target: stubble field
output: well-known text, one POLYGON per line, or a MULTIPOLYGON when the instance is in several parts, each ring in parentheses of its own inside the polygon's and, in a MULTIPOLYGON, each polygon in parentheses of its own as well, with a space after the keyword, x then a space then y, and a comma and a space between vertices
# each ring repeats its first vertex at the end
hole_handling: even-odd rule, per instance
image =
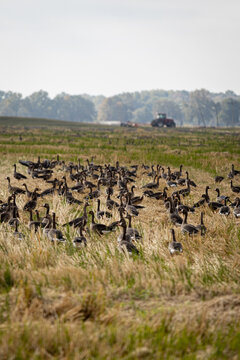
MULTIPOLYGON (((62 225, 83 213, 84 197, 90 192, 86 187, 82 193, 72 193, 75 198, 82 201, 80 205, 67 203, 65 196, 56 194, 38 198, 37 205, 41 218, 46 212, 42 206, 47 202, 56 214, 57 228, 62 231, 66 240, 64 244, 53 244, 40 229, 35 233, 28 228, 29 214, 23 208, 28 199, 25 195, 17 195, 16 200, 20 218, 19 230, 25 237, 19 241, 14 235, 14 229, 6 222, 0 223, 0 359, 236 359, 240 358, 240 219, 236 219, 232 213, 227 217, 214 212, 206 205, 188 214, 188 222, 195 225, 200 224, 200 212, 204 210, 204 221, 207 231, 205 236, 197 235, 193 237, 183 235, 180 228, 171 223, 163 200, 144 197, 138 216, 132 219, 133 225, 142 234, 142 241, 134 243, 140 255, 129 255, 119 250, 117 239, 123 228, 117 227, 116 231, 101 236, 91 231, 86 232, 87 246, 79 249, 73 246, 72 241, 77 234, 77 229, 62 225), (177 241, 182 243, 183 253, 177 256, 170 256, 168 244, 172 241, 170 228, 175 228, 177 241)), ((232 201, 237 195, 231 189, 228 177, 232 164, 240 171, 240 129, 165 129, 155 130, 151 128, 125 129, 114 127, 86 126, 56 123, 37 125, 12 121, 8 127, 4 121, 0 121, 0 200, 5 203, 9 196, 7 176, 11 178, 11 185, 23 188, 24 181, 32 192, 36 186, 42 191, 52 186, 42 179, 32 178, 19 160, 57 159, 57 155, 67 165, 71 162, 87 167, 87 159, 98 165, 110 164, 115 167, 116 161, 132 170, 131 165, 138 165, 135 181, 135 194, 141 196, 143 192, 142 186, 154 180, 146 174, 159 164, 166 170, 168 166, 175 172, 183 164, 182 177, 186 177, 185 170, 197 185, 182 202, 191 206, 200 199, 208 184, 210 200, 216 200, 216 187, 232 201), (27 180, 16 180, 13 176, 13 166, 16 162, 18 172, 27 175, 27 180), (214 184, 215 175, 225 176, 221 184, 214 184), (143 169, 142 164, 150 166, 149 170, 143 169)), ((62 163, 56 166, 52 177, 61 180, 65 175, 69 187, 75 185, 62 163)), ((101 210, 107 210, 105 187, 100 185, 101 210)), ((119 212, 114 208, 111 219, 101 219, 96 222, 108 224, 119 219, 119 212)), ((90 200, 88 210, 97 211, 97 199, 90 200)), ((160 178, 158 191, 162 191, 166 184, 164 179, 160 178)), ((119 202, 117 184, 112 199, 119 202)), ((233 178, 234 185, 240 185, 240 174, 233 178)), ((88 175, 87 180, 97 183, 96 179, 88 175)), ((177 189, 168 187, 168 196, 177 189)), ((88 228, 91 219, 88 214, 88 228)))

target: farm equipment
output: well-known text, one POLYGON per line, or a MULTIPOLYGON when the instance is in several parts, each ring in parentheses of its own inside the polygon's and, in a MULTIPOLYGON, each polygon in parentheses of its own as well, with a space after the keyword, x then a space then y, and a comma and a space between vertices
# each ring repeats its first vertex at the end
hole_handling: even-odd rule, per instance
POLYGON ((164 113, 158 113, 156 118, 151 122, 151 126, 156 127, 164 127, 164 126, 173 128, 176 127, 176 124, 173 119, 167 118, 166 114, 164 113))
POLYGON ((120 126, 123 127, 132 127, 130 128, 134 127, 138 127, 138 124, 134 123, 132 123, 129 121, 125 122, 121 122, 120 126))

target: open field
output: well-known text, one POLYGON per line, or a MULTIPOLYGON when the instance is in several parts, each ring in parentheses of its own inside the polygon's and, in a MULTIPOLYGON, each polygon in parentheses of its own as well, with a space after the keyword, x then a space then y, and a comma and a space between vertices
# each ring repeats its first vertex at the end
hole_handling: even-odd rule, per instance
MULTIPOLYGON (((119 252, 116 239, 122 231, 121 227, 115 231, 100 237, 92 232, 86 234, 88 246, 79 250, 73 247, 72 242, 78 231, 70 226, 62 227, 64 223, 83 214, 83 204, 67 204, 65 197, 56 195, 37 199, 37 204, 41 217, 46 213, 42 205, 48 201, 51 210, 56 212, 58 228, 65 234, 66 244, 53 245, 43 234, 42 230, 30 233, 28 228, 29 214, 22 210, 27 200, 26 195, 17 196, 20 219, 19 229, 26 237, 21 241, 12 236, 14 231, 6 222, 0 225, 0 359, 208 359, 240 359, 240 219, 235 219, 232 213, 227 217, 214 213, 206 206, 190 213, 188 219, 191 224, 200 224, 200 211, 205 210, 204 222, 207 228, 206 236, 187 237, 183 235, 180 228, 171 224, 163 201, 145 197, 141 204, 145 207, 133 221, 133 226, 138 229, 143 238, 141 242, 134 243, 141 253, 136 257, 119 252), (170 256, 167 246, 171 240, 170 228, 175 228, 177 240, 183 244, 183 253, 178 256, 170 256)), ((227 177, 232 163, 240 171, 240 129, 153 129, 149 127, 134 129, 55 122, 42 122, 36 126, 28 120, 24 122, 12 120, 7 126, 4 120, 0 120, 0 200, 5 202, 9 196, 6 177, 10 176, 12 185, 23 187, 24 180, 17 181, 13 176, 13 164, 17 163, 17 170, 29 178, 25 181, 32 192, 37 185, 42 191, 50 186, 42 179, 33 179, 27 172, 27 168, 19 164, 19 160, 55 159, 59 156, 66 164, 70 161, 84 165, 93 157, 94 164, 114 164, 119 161, 121 167, 139 164, 136 181, 136 195, 142 195, 141 187, 152 180, 141 166, 143 164, 169 166, 175 172, 183 163, 183 178, 186 170, 198 186, 183 200, 185 204, 191 205, 200 199, 208 184, 211 201, 216 199, 216 187, 232 200, 238 195, 231 191, 230 181, 227 177), (218 185, 213 182, 216 175, 222 175, 226 178, 218 185)), ((61 179, 65 175, 69 186, 75 185, 60 163, 54 170, 54 177, 61 179)), ((106 224, 119 219, 119 211, 113 210, 111 219, 96 220, 106 224)), ((105 187, 101 186, 101 208, 106 211, 105 187)), ((89 192, 86 188, 83 193, 73 193, 74 197, 82 201, 89 192)), ((96 212, 97 200, 89 200, 89 210, 96 212)), ((240 185, 240 174, 233 178, 233 184, 240 185)), ((164 179, 160 179, 159 191, 167 184, 164 179)), ((117 200, 118 189, 116 185, 112 199, 117 200)), ((169 195, 175 190, 168 188, 169 195)), ((89 176, 87 180, 97 182, 89 176)))

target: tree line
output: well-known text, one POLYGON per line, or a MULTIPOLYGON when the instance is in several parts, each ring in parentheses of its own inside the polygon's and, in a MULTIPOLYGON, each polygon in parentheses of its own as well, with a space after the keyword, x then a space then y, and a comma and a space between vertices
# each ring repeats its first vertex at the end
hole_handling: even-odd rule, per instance
POLYGON ((64 93, 59 94, 51 99, 46 91, 41 90, 30 95, 24 98, 20 93, 8 92, 0 91, 0 116, 10 116, 35 117, 83 122, 102 121, 117 121, 124 122, 128 121, 140 123, 149 123, 158 112, 164 112, 175 120, 178 126, 186 124, 201 126, 236 126, 240 125, 240 97, 230 90, 223 93, 212 93, 204 89, 201 89, 190 92, 186 91, 173 91, 157 90, 128 93, 119 94, 111 97, 97 96, 93 96, 85 94, 81 95, 71 95, 64 93))

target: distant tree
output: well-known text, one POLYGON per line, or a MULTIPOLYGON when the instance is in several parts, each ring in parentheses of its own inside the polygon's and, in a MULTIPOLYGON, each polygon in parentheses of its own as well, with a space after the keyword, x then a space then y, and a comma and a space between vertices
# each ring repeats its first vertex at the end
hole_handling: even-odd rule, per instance
POLYGON ((93 103, 79 95, 72 96, 65 93, 63 93, 56 96, 53 100, 52 108, 54 112, 56 118, 62 120, 67 120, 79 122, 90 122, 94 120, 96 116, 95 108, 93 103))
POLYGON ((98 120, 101 121, 118 121, 122 122, 129 121, 131 118, 131 114, 126 104, 124 104, 122 100, 117 97, 109 97, 111 98, 106 98, 101 105, 99 109, 98 116, 98 120))
POLYGON ((234 126, 239 125, 240 109, 240 104, 239 100, 236 100, 232 98, 226 98, 228 99, 224 99, 221 103, 221 109, 219 115, 220 124, 222 125, 229 126, 234 126))
POLYGON ((133 112, 132 113, 132 117, 131 121, 137 123, 146 123, 151 121, 152 119, 152 113, 151 109, 148 108, 150 107, 142 107, 137 109, 133 112))
POLYGON ((7 92, 3 94, 1 94, 0 109, 0 115, 5 116, 18 116, 18 110, 21 102, 22 96, 20 93, 7 92))
POLYGON ((187 115, 191 117, 192 121, 197 120, 197 124, 205 126, 209 123, 213 116, 213 109, 214 103, 210 96, 210 94, 207 90, 203 89, 201 89, 190 93, 190 98, 188 106, 188 110, 187 115))

